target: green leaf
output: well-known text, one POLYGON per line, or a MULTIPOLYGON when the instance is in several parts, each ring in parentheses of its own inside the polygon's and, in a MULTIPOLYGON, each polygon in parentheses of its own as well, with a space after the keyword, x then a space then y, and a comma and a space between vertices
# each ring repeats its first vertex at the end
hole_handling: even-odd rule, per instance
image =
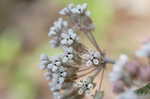
POLYGON ((145 95, 150 94, 150 83, 147 84, 143 87, 136 90, 135 92, 139 95, 145 95))

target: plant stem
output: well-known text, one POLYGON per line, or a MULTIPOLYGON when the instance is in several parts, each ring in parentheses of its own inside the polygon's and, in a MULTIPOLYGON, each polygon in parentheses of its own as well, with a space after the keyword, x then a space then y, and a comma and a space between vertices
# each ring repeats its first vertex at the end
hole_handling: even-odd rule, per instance
POLYGON ((115 60, 112 59, 108 57, 105 57, 104 60, 105 63, 114 64, 115 64, 115 60))
POLYGON ((104 73, 105 69, 103 69, 102 72, 100 80, 99 87, 98 89, 101 90, 102 85, 104 76, 104 73))
POLYGON ((94 78, 99 74, 101 70, 100 68, 101 67, 97 68, 97 72, 95 72, 95 73, 92 77, 94 78))
POLYGON ((102 56, 103 54, 103 53, 96 40, 93 34, 94 33, 88 32, 89 37, 90 36, 93 43, 93 44, 97 50, 101 53, 102 56))
POLYGON ((79 78, 87 75, 95 71, 96 70, 98 69, 96 68, 95 68, 90 71, 84 74, 77 76, 77 78, 79 78))
POLYGON ((79 72, 85 71, 90 69, 94 67, 92 65, 91 67, 85 68, 78 71, 79 72))

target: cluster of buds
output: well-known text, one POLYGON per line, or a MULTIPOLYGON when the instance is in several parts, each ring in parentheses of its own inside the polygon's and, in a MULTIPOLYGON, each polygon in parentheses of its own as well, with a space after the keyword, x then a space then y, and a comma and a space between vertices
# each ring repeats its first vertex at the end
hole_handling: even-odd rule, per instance
POLYGON ((119 59, 118 59, 114 65, 113 70, 110 74, 110 80, 112 81, 113 87, 113 92, 119 94, 119 99, 145 99, 143 98, 138 98, 141 96, 139 96, 135 93, 135 89, 142 87, 145 83, 146 84, 150 82, 150 65, 147 61, 147 64, 144 63, 139 60, 140 57, 138 56, 146 57, 148 60, 149 62, 150 58, 149 59, 150 51, 150 42, 146 42, 148 43, 144 43, 144 44, 140 50, 136 51, 136 58, 133 60, 129 60, 127 55, 121 55, 119 59))
POLYGON ((79 88, 79 89, 78 93, 81 94, 85 93, 87 95, 91 95, 91 91, 94 87, 94 83, 92 82, 92 78, 90 77, 86 77, 88 78, 78 81, 80 82, 75 83, 75 87, 79 88))
MULTIPOLYGON (((86 3, 81 5, 76 5, 70 4, 65 8, 60 11, 60 14, 68 17, 69 21, 65 21, 63 18, 59 18, 53 25, 50 29, 48 35, 51 39, 50 41, 51 45, 55 48, 59 47, 63 49, 63 53, 59 55, 51 57, 45 54, 41 55, 41 61, 40 68, 45 71, 44 74, 45 78, 51 82, 49 82, 50 90, 52 91, 54 99, 81 99, 89 95, 92 97, 95 96, 91 94, 96 87, 96 84, 94 84, 94 81, 97 76, 105 67, 107 62, 105 62, 105 55, 103 54, 96 41, 92 34, 92 30, 94 30, 93 26, 94 26, 92 22, 90 17, 90 13, 87 9, 87 5, 86 3), (78 34, 77 36, 77 32, 84 33, 82 34, 86 35, 93 46, 97 49, 95 50, 88 49, 88 47, 81 43, 78 34)), ((100 89, 96 89, 96 92, 100 92, 100 89)))
MULTIPOLYGON (((41 55, 41 64, 39 65, 42 70, 44 70, 44 76, 49 82, 49 86, 52 93, 54 99, 84 99, 87 95, 94 99, 103 99, 103 92, 101 89, 104 71, 107 64, 114 64, 113 70, 110 74, 110 79, 113 84, 113 91, 118 94, 119 94, 118 99, 140 99, 136 93, 134 92, 134 88, 140 87, 138 86, 150 82, 150 68, 148 64, 144 64, 136 60, 130 62, 127 55, 121 55, 118 60, 114 61, 108 57, 98 45, 92 33, 94 29, 94 25, 90 16, 90 12, 87 9, 87 4, 78 5, 70 4, 65 8, 58 13, 68 17, 68 21, 64 20, 63 18, 59 18, 53 25, 50 29, 48 35, 51 39, 50 42, 53 48, 58 48, 56 47, 62 48, 63 52, 59 55, 50 57, 45 54, 41 55), (83 33, 88 39, 96 50, 90 50, 87 46, 80 42, 80 39, 77 33, 83 33), (99 77, 99 83, 94 80, 99 77)), ((146 42, 140 50, 136 52, 136 56, 146 56, 150 62, 150 42, 146 42)))
POLYGON ((93 51, 89 51, 89 53, 88 54, 84 54, 83 56, 84 60, 85 58, 86 66, 90 67, 88 66, 96 66, 100 64, 103 64, 104 61, 103 60, 100 53, 98 52, 93 51))
POLYGON ((60 14, 65 16, 69 16, 69 17, 71 20, 71 22, 75 28, 81 31, 88 32, 92 32, 90 31, 94 30, 94 24, 93 26, 92 21, 90 17, 90 11, 87 10, 88 6, 85 2, 84 4, 80 4, 82 5, 78 4, 78 5, 70 4, 65 8, 63 9, 59 12, 60 14))

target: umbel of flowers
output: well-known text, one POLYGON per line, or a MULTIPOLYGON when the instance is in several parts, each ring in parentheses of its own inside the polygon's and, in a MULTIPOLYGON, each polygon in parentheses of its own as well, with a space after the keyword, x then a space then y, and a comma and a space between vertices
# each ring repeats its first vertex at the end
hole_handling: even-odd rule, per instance
POLYGON ((148 84, 147 87, 141 87, 145 85, 145 84, 150 83, 150 56, 149 58, 150 52, 150 41, 144 43, 140 50, 136 51, 135 57, 137 57, 131 61, 127 55, 120 55, 120 57, 116 62, 113 67, 113 71, 110 74, 110 79, 112 83, 113 91, 115 93, 119 95, 118 98, 121 99, 149 99, 150 97, 150 96, 146 97, 146 94, 150 94, 150 85, 148 84), (143 57, 147 58, 147 62, 145 62, 139 61, 139 58, 141 58, 143 57), (142 89, 137 89, 140 88, 142 89))
MULTIPOLYGON (((111 60, 103 51, 98 45, 92 33, 94 29, 94 25, 90 16, 90 12, 87 9, 88 7, 86 3, 79 5, 69 4, 65 9, 60 10, 59 14, 66 17, 67 20, 60 18, 54 22, 53 26, 49 30, 48 36, 51 38, 50 43, 52 47, 57 48, 61 48, 64 52, 60 54, 55 56, 49 56, 46 54, 42 54, 40 58, 41 62, 39 66, 44 72, 44 76, 49 82, 49 87, 53 95, 53 99, 82 99, 88 96, 94 99, 103 99, 103 92, 101 89, 104 71, 107 64, 114 64, 113 72, 109 75, 113 84, 113 91, 120 94, 119 99, 137 99, 137 96, 135 92, 131 90, 131 85, 134 84, 133 79, 137 79, 146 82, 150 81, 149 77, 150 73, 149 67, 140 67, 137 61, 133 62, 129 62, 127 55, 121 55, 119 60, 115 61, 111 60), (88 39, 95 48, 94 50, 90 49, 80 41, 80 36, 79 38, 78 33, 83 33, 88 39), (99 83, 95 82, 96 77, 97 79, 98 77, 99 83), (136 73, 140 71, 140 75, 136 73), (147 72, 143 73, 146 69, 147 72), (127 97, 132 96, 132 98, 127 97)), ((145 52, 140 51, 136 53, 138 53, 146 55, 150 54, 150 49, 145 47, 141 50, 147 51, 145 52)))

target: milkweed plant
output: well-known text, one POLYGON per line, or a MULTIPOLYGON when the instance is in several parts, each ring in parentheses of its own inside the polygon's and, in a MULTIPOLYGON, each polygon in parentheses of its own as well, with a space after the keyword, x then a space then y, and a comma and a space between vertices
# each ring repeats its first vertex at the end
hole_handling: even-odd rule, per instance
POLYGON ((144 42, 141 48, 134 53, 134 58, 130 58, 124 54, 120 55, 118 59, 112 59, 104 52, 102 48, 98 45, 96 40, 92 33, 95 29, 94 24, 90 16, 90 12, 87 10, 88 6, 85 2, 84 4, 77 4, 79 5, 69 4, 67 7, 60 10, 59 14, 63 16, 63 18, 59 18, 53 25, 49 30, 48 36, 51 38, 50 42, 52 47, 57 48, 61 48, 64 52, 60 54, 55 56, 49 56, 43 53, 40 58, 41 63, 39 64, 40 69, 44 70, 44 77, 49 81, 48 85, 53 95, 53 99, 84 99, 86 96, 90 99, 103 99, 105 95, 101 87, 102 85, 103 75, 106 68, 108 64, 113 66, 112 72, 109 74, 109 78, 112 85, 113 93, 117 95, 117 99, 147 99, 143 97, 150 94, 150 83, 149 85, 150 79, 150 40, 144 42), (94 50, 89 48, 81 42, 78 33, 82 33, 90 42, 95 48, 94 50), (145 57, 147 61, 142 63, 139 58, 145 57), (62 19, 65 18, 66 20, 62 19))

